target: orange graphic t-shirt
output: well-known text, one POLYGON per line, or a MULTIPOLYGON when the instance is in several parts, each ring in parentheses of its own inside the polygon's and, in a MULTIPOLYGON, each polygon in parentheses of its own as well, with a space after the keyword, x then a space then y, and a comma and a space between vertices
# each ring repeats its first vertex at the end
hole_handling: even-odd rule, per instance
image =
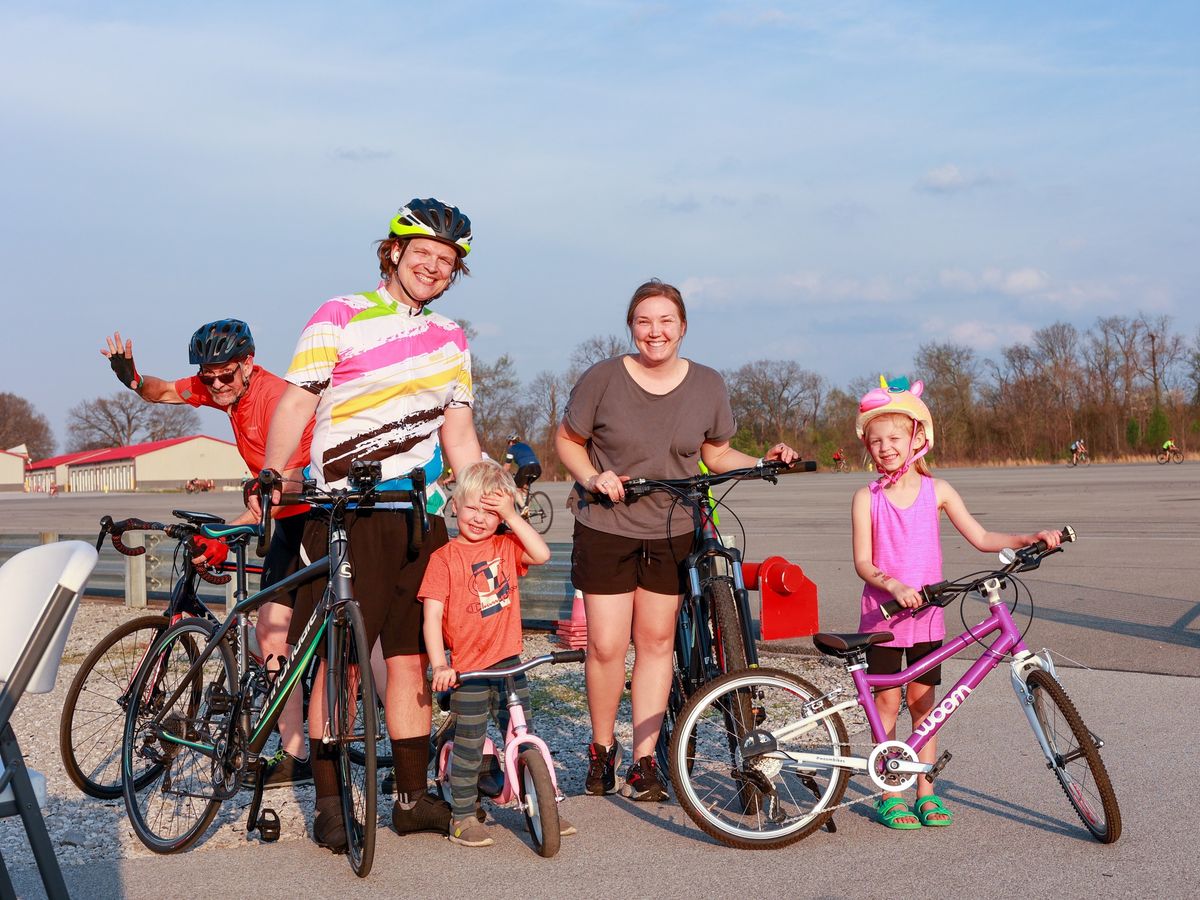
POLYGON ((438 600, 444 604, 442 631, 447 650, 451 651, 453 667, 458 673, 485 668, 522 652, 522 628, 517 578, 527 573, 529 567, 521 562, 524 547, 511 535, 497 535, 476 544, 455 538, 431 555, 418 595, 422 599, 438 600))

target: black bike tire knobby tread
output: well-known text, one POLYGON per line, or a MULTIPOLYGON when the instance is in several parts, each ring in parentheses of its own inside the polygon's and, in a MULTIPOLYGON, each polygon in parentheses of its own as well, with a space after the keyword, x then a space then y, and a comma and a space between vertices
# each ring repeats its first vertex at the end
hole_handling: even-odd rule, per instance
MULTIPOLYGON (((356 845, 352 838, 355 832, 350 823, 350 808, 353 801, 347 787, 339 776, 339 790, 349 846, 348 855, 355 874, 364 879, 370 872, 373 864, 378 817, 376 806, 378 794, 375 741, 363 741, 359 754, 362 759, 360 767, 364 769, 364 784, 372 788, 363 791, 364 804, 361 845, 356 845)), ((370 664, 370 649, 360 608, 356 602, 350 601, 342 606, 345 617, 343 638, 348 638, 351 644, 347 649, 358 662, 359 674, 359 691, 364 696, 374 696, 373 676, 370 664)), ((339 697, 338 709, 347 709, 349 698, 343 673, 344 659, 339 658, 334 661, 333 677, 339 697)), ((375 719, 375 704, 362 703, 363 722, 354 724, 356 730, 361 727, 364 733, 375 733, 377 726, 375 719)), ((350 751, 351 745, 338 742, 339 774, 354 765, 350 751)), ((353 705, 358 710, 357 698, 353 705)))
MULTIPOLYGON (((183 836, 167 841, 148 837, 140 815, 135 813, 136 793, 147 786, 141 778, 135 780, 133 791, 123 777, 122 788, 127 814, 135 833, 145 846, 158 854, 169 854, 186 850, 202 837, 218 813, 222 802, 214 797, 208 800, 205 810, 183 836)), ((205 619, 194 617, 183 620, 165 630, 146 659, 153 660, 161 653, 161 649, 180 635, 199 632, 205 635, 203 645, 194 649, 199 652, 208 647, 218 626, 205 619)), ((147 678, 155 669, 151 664, 140 670, 132 688, 133 699, 127 712, 125 734, 122 750, 122 771, 124 775, 130 749, 130 723, 136 721, 135 712, 147 678)), ((225 640, 214 652, 220 655, 232 685, 237 683, 237 668, 229 642, 225 640)))
POLYGON ((741 624, 731 578, 721 577, 708 583, 704 589, 710 594, 710 602, 720 634, 725 665, 724 674, 746 668, 748 664, 746 649, 743 642, 741 624))
POLYGON ((554 784, 545 760, 540 751, 533 747, 527 747, 518 755, 518 787, 527 829, 539 855, 545 858, 553 857, 559 850, 561 838, 554 784), (542 839, 540 843, 534 833, 531 819, 526 809, 526 796, 525 775, 527 771, 533 783, 542 826, 542 839))
MULTIPOLYGON (((99 661, 116 645, 130 635, 142 630, 156 631, 146 650, 151 648, 169 624, 166 618, 160 615, 148 615, 125 621, 110 631, 94 646, 82 662, 67 691, 59 720, 59 749, 64 768, 71 781, 86 795, 99 799, 116 799, 122 796, 120 755, 117 753, 117 777, 115 783, 103 785, 84 774, 76 758, 73 723, 79 696, 99 661)), ((117 730, 118 740, 114 749, 118 751, 124 730, 124 711, 117 707, 120 726, 117 730)), ((130 674, 130 685, 137 674, 136 670, 130 674)))
MULTIPOLYGON (((1085 758, 1100 799, 1107 829, 1103 835, 1097 833, 1077 806, 1056 766, 1052 769, 1061 788, 1082 822, 1092 835, 1102 843, 1113 843, 1119 838, 1121 831, 1121 822, 1118 802, 1102 758, 1092 741, 1091 734, 1066 691, 1051 674, 1041 669, 1032 669, 1027 678, 1027 687, 1032 692, 1041 688, 1062 715, 1085 758)), ((1052 735, 1046 734, 1048 741, 1052 735)))
MULTIPOLYGON (((835 808, 840 804, 849 781, 849 772, 840 768, 833 777, 837 783, 823 810, 802 828, 775 838, 751 841, 731 835, 712 824, 694 808, 677 766, 672 766, 671 779, 677 801, 691 820, 705 833, 724 844, 738 849, 761 850, 782 848, 797 842, 823 827, 832 816, 835 808)), ((695 707, 703 705, 709 695, 717 696, 725 690, 727 685, 745 678, 767 681, 773 679, 789 682, 813 698, 822 696, 822 692, 802 677, 782 670, 770 668, 758 668, 727 674, 710 682, 691 696, 680 716, 685 723, 695 707)), ((850 756, 849 736, 841 716, 835 712, 827 717, 840 744, 840 755, 850 756)), ((677 729, 672 739, 671 754, 673 761, 679 750, 683 731, 677 729)))

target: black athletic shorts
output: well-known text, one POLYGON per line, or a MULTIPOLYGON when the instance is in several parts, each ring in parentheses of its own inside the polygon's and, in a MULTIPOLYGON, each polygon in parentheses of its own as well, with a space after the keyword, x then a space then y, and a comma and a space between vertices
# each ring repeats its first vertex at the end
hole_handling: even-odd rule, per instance
MULTIPOLYGON (((265 589, 291 575, 304 566, 301 560, 302 541, 307 517, 301 513, 276 520, 272 524, 272 538, 262 565, 263 570, 260 579, 260 589, 265 589)), ((296 589, 285 594, 273 598, 272 602, 288 607, 295 607, 296 589)))
POLYGON ((542 467, 537 463, 525 465, 520 467, 514 475, 514 482, 518 488, 522 488, 536 481, 542 475, 542 467))
MULTIPOLYGON (((423 606, 416 598, 431 554, 448 540, 444 519, 440 516, 428 516, 430 531, 426 533, 418 557, 409 559, 408 536, 413 515, 411 510, 372 509, 360 513, 350 512, 345 515, 354 596, 362 611, 369 645, 380 637, 385 658, 425 652, 422 632, 423 606)), ((323 595, 328 579, 324 576, 299 587, 288 637, 289 644, 296 644, 313 610, 323 595)), ((328 525, 324 517, 310 516, 305 527, 303 545, 310 559, 319 559, 328 553, 328 525)))
POLYGON ((683 564, 692 548, 693 535, 690 531, 683 535, 659 539, 642 539, 607 533, 590 528, 576 521, 574 525, 572 559, 572 582, 576 589, 588 594, 610 595, 630 593, 639 587, 652 592, 668 595, 687 593, 687 586, 683 564))
MULTIPOLYGON (((890 675, 899 673, 902 669, 910 666, 941 647, 943 642, 939 641, 917 643, 910 647, 872 646, 867 649, 868 675, 890 675), (902 666, 902 659, 907 656, 907 663, 902 666)), ((941 668, 939 664, 913 681, 917 683, 932 686, 941 684, 941 668)))

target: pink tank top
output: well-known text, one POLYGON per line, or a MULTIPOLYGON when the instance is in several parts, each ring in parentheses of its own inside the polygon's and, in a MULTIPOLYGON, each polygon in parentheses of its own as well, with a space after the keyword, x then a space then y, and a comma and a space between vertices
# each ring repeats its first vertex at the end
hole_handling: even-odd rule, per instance
MULTIPOLYGON (((922 476, 918 496, 908 508, 900 509, 891 503, 878 481, 870 484, 873 562, 881 571, 915 588, 942 580, 942 556, 940 547, 939 516, 933 478, 922 476)), ((943 611, 936 607, 924 611, 917 616, 895 623, 884 618, 880 609, 882 603, 892 599, 890 592, 865 584, 861 600, 860 632, 893 631, 894 640, 882 646, 909 647, 915 644, 943 639, 945 635, 943 611)))

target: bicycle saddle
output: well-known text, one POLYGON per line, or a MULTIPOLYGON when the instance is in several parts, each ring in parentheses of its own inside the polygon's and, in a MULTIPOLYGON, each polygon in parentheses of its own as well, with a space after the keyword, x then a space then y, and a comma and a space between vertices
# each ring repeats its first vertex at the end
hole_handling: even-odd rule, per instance
POLYGON ((878 632, 836 634, 834 633, 820 633, 813 635, 813 645, 822 653, 826 655, 844 657, 866 649, 870 646, 890 641, 895 638, 890 631, 878 632))
POLYGON ((217 539, 223 539, 227 541, 238 538, 258 536, 260 532, 260 526, 256 524, 225 525, 223 521, 219 524, 205 524, 200 529, 201 534, 206 537, 217 539))
POLYGON ((198 526, 208 524, 223 524, 225 521, 222 517, 207 513, 183 510, 173 510, 172 515, 177 518, 184 519, 193 525, 198 526))

